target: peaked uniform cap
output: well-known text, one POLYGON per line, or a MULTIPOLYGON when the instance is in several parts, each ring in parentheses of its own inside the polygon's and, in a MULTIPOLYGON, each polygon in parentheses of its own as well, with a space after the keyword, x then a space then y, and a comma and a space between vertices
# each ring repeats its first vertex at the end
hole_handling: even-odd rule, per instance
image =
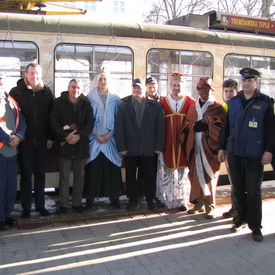
POLYGON ((260 77, 260 72, 252 68, 244 68, 239 71, 239 72, 241 75, 241 79, 257 78, 260 77))

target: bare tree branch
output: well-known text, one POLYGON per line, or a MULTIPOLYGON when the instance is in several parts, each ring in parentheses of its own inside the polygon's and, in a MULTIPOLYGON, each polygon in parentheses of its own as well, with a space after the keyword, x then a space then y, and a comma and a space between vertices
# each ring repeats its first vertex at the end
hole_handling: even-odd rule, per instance
POLYGON ((269 17, 270 18, 275 16, 275 7, 274 0, 216 0, 216 7, 212 0, 155 0, 155 1, 150 12, 144 16, 144 21, 152 23, 163 23, 169 20, 188 14, 193 13, 202 14, 214 9, 225 12, 235 14, 241 14, 253 16, 269 17))
POLYGON ((262 0, 261 11, 260 9, 261 13, 261 16, 264 17, 270 17, 271 13, 270 15, 270 10, 273 3, 273 0, 262 0))

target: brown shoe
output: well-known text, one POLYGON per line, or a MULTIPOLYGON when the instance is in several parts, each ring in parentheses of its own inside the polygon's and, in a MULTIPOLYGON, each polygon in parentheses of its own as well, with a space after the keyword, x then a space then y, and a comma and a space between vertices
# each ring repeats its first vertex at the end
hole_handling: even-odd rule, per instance
POLYGON ((208 202, 205 199, 205 215, 204 215, 206 219, 213 219, 214 217, 214 211, 215 207, 214 204, 212 204, 208 202))
POLYGON ((199 210, 196 206, 192 208, 187 211, 188 214, 196 214, 204 212, 204 209, 203 208, 199 208, 199 210))
POLYGON ((200 212, 204 212, 203 208, 204 204, 204 202, 203 198, 198 198, 196 203, 195 203, 194 207, 188 210, 187 213, 190 214, 198 214, 200 212))
POLYGON ((208 219, 213 219, 214 217, 214 212, 212 209, 211 211, 207 211, 204 215, 205 218, 208 219))

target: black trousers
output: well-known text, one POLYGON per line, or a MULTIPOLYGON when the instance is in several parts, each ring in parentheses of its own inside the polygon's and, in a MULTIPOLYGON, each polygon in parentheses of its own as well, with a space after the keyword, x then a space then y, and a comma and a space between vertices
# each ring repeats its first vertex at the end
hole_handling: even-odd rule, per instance
POLYGON ((85 182, 83 192, 83 197, 93 199, 96 197, 103 197, 107 196, 111 199, 116 199, 120 197, 121 191, 122 180, 121 173, 121 168, 112 163, 101 151, 100 154, 92 161, 86 164, 85 169, 85 182))
POLYGON ((232 191, 231 192, 231 202, 232 208, 235 208, 236 206, 236 200, 234 192, 233 193, 232 181, 231 177, 230 172, 228 161, 228 157, 226 154, 225 163, 226 169, 228 174, 228 178, 231 186, 232 191))
POLYGON ((130 201, 136 200, 139 193, 139 185, 137 177, 138 171, 139 170, 141 171, 144 184, 144 189, 147 202, 151 201, 155 198, 156 188, 156 177, 155 160, 155 156, 150 157, 138 156, 126 156, 124 160, 125 161, 126 177, 127 195, 130 201))
POLYGON ((228 161, 231 177, 234 196, 236 200, 236 204, 238 216, 238 220, 241 222, 247 222, 250 229, 252 230, 261 228, 262 214, 262 207, 261 186, 263 178, 263 166, 261 163, 261 158, 253 158, 237 156, 232 154, 228 154, 228 161))
POLYGON ((45 183, 45 170, 47 151, 47 140, 39 142, 31 141, 24 141, 20 144, 19 149, 19 162, 21 174, 20 185, 20 191, 22 206, 23 210, 30 210, 32 201, 32 174, 34 177, 34 197, 35 205, 36 209, 41 208, 45 206, 45 199, 44 195, 45 183))

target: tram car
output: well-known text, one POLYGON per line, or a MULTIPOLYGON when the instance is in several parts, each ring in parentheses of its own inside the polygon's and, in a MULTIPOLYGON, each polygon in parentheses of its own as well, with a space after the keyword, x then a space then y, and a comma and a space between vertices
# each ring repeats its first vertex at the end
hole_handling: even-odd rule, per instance
MULTIPOLYGON (((253 67, 261 72, 260 85, 260 90, 275 98, 275 32, 272 21, 258 18, 246 18, 213 12, 203 15, 190 15, 168 22, 164 25, 94 21, 87 17, 79 18, 56 16, 6 13, 0 13, 0 72, 5 74, 6 91, 9 91, 24 74, 25 68, 29 63, 34 62, 38 63, 42 66, 44 83, 50 87, 57 98, 63 90, 67 90, 68 82, 73 78, 83 79, 85 93, 89 92, 89 83, 103 66, 110 72, 115 92, 121 97, 131 94, 131 83, 133 78, 145 78, 150 75, 155 77, 159 84, 159 92, 161 96, 166 96, 169 91, 169 76, 174 72, 182 72, 185 78, 183 88, 184 93, 193 97, 197 98, 196 84, 201 77, 212 76, 215 89, 214 94, 219 102, 223 104, 221 87, 224 80, 230 78, 239 81, 239 69, 246 67, 253 67)), ((46 187, 58 187, 58 173, 56 157, 54 152, 49 152, 49 156, 46 180, 46 187)), ((226 174, 224 167, 220 174, 226 174)))

